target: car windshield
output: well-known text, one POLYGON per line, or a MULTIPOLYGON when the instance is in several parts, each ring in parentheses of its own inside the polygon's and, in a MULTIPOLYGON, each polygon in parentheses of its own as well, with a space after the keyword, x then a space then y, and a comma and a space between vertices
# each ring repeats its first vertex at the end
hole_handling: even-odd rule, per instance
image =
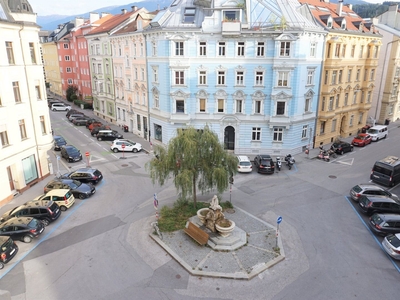
POLYGON ((37 228, 38 224, 38 223, 37 219, 34 219, 34 218, 29 222, 28 227, 31 228, 37 228))
POLYGON ((365 136, 358 136, 354 139, 360 139, 361 140, 365 139, 365 136))
POLYGON ((368 133, 374 134, 378 133, 378 130, 376 129, 370 129, 369 128, 368 133))
POLYGON ((79 150, 78 150, 75 148, 69 148, 67 152, 69 153, 67 154, 79 154, 79 150))
POLYGON ((386 237, 390 244, 391 244, 396 248, 400 247, 400 241, 396 236, 391 234, 392 235, 389 235, 386 237))
POLYGON ((362 191, 362 188, 358 185, 357 185, 353 187, 353 190, 358 193, 362 191))
POLYGON ((382 221, 381 217, 377 214, 373 214, 375 215, 372 215, 371 219, 377 224, 380 224, 382 221))
POLYGON ((9 248, 12 244, 13 243, 10 237, 8 240, 1 245, 1 248, 2 252, 6 251, 8 247, 9 248))
POLYGON ((80 186, 82 185, 82 183, 76 180, 74 180, 69 184, 70 188, 75 189, 80 186))

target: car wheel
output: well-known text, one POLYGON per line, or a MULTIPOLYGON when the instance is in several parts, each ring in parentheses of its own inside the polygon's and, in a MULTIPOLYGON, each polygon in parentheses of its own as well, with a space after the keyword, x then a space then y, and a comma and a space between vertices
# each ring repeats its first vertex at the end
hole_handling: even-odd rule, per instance
POLYGON ((82 200, 86 198, 85 194, 79 194, 78 198, 82 200))
POLYGON ((340 154, 343 155, 344 153, 343 149, 342 151, 341 149, 340 154))
POLYGON ((386 136, 385 134, 384 139, 386 139, 387 135, 386 136))
POLYGON ((117 148, 113 148, 112 150, 114 153, 118 153, 119 150, 117 148))
POLYGON ((3 269, 4 267, 4 263, 0 262, 0 269, 3 269))
POLYGON ((48 221, 50 220, 44 219, 43 218, 42 222, 44 226, 48 226, 50 222, 48 221))
POLYGON ((55 107, 54 109, 53 107, 52 111, 56 111, 55 107))
POLYGON ((139 151, 135 148, 134 147, 132 151, 135 153, 137 153, 139 151))
POLYGON ((61 211, 66 211, 67 209, 67 207, 63 206, 60 207, 61 211))
POLYGON ((354 148, 352 146, 350 149, 350 152, 353 152, 354 148))
POLYGON ((103 139, 100 137, 98 137, 97 140, 100 141, 103 139))
POLYGON ((23 236, 22 241, 25 243, 30 243, 32 241, 32 237, 28 235, 24 235, 26 236, 23 236))

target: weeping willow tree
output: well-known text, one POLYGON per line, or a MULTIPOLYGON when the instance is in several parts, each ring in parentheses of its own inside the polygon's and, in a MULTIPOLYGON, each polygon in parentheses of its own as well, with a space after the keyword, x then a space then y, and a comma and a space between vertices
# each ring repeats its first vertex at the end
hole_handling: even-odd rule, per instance
POLYGON ((204 129, 196 129, 192 127, 177 130, 177 136, 171 139, 167 147, 155 146, 155 158, 148 162, 146 166, 154 185, 156 182, 162 186, 171 175, 175 186, 180 194, 184 198, 193 197, 194 206, 197 207, 197 200, 196 195, 198 190, 203 193, 215 188, 220 194, 227 189, 229 184, 229 177, 237 173, 237 162, 236 157, 226 152, 223 146, 219 141, 218 136, 206 126, 204 129))

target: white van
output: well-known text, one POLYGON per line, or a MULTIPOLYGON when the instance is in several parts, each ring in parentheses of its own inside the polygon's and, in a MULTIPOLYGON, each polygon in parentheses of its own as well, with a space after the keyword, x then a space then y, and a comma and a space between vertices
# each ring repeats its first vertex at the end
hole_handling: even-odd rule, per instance
POLYGON ((372 137, 372 141, 378 141, 378 140, 386 138, 388 134, 388 129, 386 125, 377 125, 372 127, 368 130, 368 134, 372 137))

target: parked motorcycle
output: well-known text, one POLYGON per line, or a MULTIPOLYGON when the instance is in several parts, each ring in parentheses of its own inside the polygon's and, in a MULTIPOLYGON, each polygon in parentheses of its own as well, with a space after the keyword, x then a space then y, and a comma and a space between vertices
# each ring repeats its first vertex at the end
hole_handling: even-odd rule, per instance
POLYGON ((334 157, 332 158, 337 158, 336 149, 333 145, 332 145, 330 149, 327 151, 328 155, 334 157))
POLYGON ((285 160, 287 167, 288 165, 288 167, 290 171, 295 162, 295 159, 290 155, 292 154, 288 154, 287 156, 286 154, 285 160))
POLYGON ((282 162, 281 163, 281 158, 280 157, 276 157, 276 166, 279 172, 281 170, 282 162))
POLYGON ((317 158, 325 161, 328 162, 330 161, 330 156, 326 150, 321 146, 318 148, 320 149, 320 153, 318 154, 317 158))

